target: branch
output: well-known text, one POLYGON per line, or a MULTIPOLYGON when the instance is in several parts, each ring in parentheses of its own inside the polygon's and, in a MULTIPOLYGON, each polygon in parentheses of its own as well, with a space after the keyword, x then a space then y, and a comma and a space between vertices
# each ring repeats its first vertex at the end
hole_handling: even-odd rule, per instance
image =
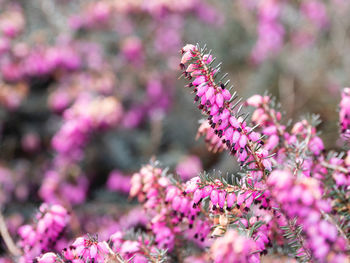
POLYGON ((20 249, 16 246, 8 231, 2 212, 0 212, 0 233, 4 241, 6 246, 11 254, 16 257, 20 256, 22 254, 20 249))
POLYGON ((349 244, 348 242, 349 240, 343 230, 333 218, 333 217, 322 210, 320 210, 323 217, 337 228, 338 231, 341 235, 347 242, 347 246, 349 249, 349 244))
POLYGON ((333 165, 324 161, 322 162, 321 163, 321 164, 323 167, 337 171, 339 171, 343 173, 348 174, 350 173, 350 171, 341 166, 335 165, 333 165))

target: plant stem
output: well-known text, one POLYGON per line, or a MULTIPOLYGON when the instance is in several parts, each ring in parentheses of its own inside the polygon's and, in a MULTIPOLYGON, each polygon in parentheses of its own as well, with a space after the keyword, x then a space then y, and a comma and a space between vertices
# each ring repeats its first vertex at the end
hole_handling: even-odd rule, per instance
POLYGON ((2 237, 7 248, 12 255, 16 257, 20 256, 22 254, 20 249, 16 246, 8 231, 5 220, 1 211, 0 212, 0 233, 2 237))

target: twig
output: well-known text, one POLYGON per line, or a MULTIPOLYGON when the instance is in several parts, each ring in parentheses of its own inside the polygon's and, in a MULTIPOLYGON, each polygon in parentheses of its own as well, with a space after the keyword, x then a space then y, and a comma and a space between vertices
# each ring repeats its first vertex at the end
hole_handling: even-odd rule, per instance
POLYGON ((349 247, 348 239, 347 239, 346 235, 343 231, 342 229, 338 224, 333 218, 333 217, 322 210, 321 209, 321 213, 324 218, 336 227, 338 231, 341 235, 347 242, 347 247, 349 247))
POLYGON ((8 231, 4 218, 1 211, 0 212, 0 233, 3 239, 6 246, 11 254, 16 257, 20 256, 22 254, 20 249, 16 246, 8 231))
POLYGON ((295 224, 291 221, 293 220, 288 220, 288 224, 290 228, 295 234, 297 239, 306 255, 307 260, 310 262, 312 262, 312 255, 308 248, 305 246, 305 242, 303 236, 302 238, 301 234, 296 231, 296 222, 295 224))
POLYGON ((329 169, 331 169, 337 171, 342 172, 346 174, 349 174, 350 172, 350 171, 343 167, 338 165, 333 165, 324 161, 320 163, 322 164, 321 165, 329 169))
POLYGON ((115 262, 118 263, 126 263, 126 261, 119 255, 121 254, 116 253, 115 254, 111 248, 110 248, 109 244, 105 241, 103 242, 107 248, 109 252, 109 257, 107 261, 109 263, 115 262))

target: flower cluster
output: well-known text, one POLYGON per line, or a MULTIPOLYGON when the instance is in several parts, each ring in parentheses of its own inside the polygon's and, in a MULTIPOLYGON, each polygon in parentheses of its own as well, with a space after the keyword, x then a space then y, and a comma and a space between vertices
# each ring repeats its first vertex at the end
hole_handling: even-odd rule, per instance
POLYGON ((313 165, 314 160, 321 157, 324 149, 324 145, 322 139, 317 134, 316 128, 313 126, 317 125, 317 120, 313 120, 314 124, 305 119, 295 123, 290 131, 287 130, 285 125, 280 124, 282 116, 281 112, 275 110, 273 106, 275 102, 268 96, 255 95, 246 100, 245 104, 255 108, 251 120, 254 124, 258 125, 263 135, 267 138, 264 147, 265 150, 271 151, 277 154, 276 160, 281 164, 286 160, 288 154, 294 153, 304 167, 305 172, 310 171, 309 167, 313 165), (303 147, 300 146, 300 141, 304 141, 308 144, 303 147), (306 155, 306 148, 311 153, 306 155))
MULTIPOLYGON (((252 118, 252 122, 259 125, 263 135, 267 138, 264 146, 267 150, 276 152, 274 161, 281 165, 285 164, 292 155, 295 160, 289 163, 290 168, 301 171, 305 176, 312 177, 323 180, 325 189, 328 195, 333 194, 340 195, 334 200, 342 200, 340 206, 344 208, 344 203, 349 197, 341 192, 334 192, 331 185, 335 184, 339 187, 345 188, 349 183, 349 174, 350 168, 348 162, 349 152, 345 158, 341 155, 326 153, 323 141, 317 134, 316 126, 318 122, 317 119, 309 121, 305 119, 294 124, 290 132, 287 130, 285 125, 280 124, 281 117, 281 113, 273 108, 274 102, 267 96, 254 95, 246 101, 246 104, 255 108, 252 118)), ((338 206, 339 202, 332 202, 334 207, 338 206)))
POLYGON ((218 208, 222 213, 224 210, 230 211, 234 208, 241 210, 248 210, 253 202, 264 189, 259 189, 259 191, 250 188, 245 189, 240 187, 236 187, 228 185, 225 186, 219 179, 215 180, 211 183, 202 183, 200 177, 194 177, 186 183, 185 192, 188 193, 193 193, 193 206, 195 207, 199 205, 203 199, 208 197, 211 204, 210 208, 215 211, 218 208))
POLYGON ((0 71, 3 77, 6 81, 15 82, 32 78, 49 75, 61 70, 73 71, 79 69, 82 65, 82 57, 85 52, 77 53, 76 50, 82 46, 77 43, 71 43, 67 40, 66 43, 58 43, 57 46, 47 47, 48 46, 31 47, 23 43, 22 45, 16 43, 8 52, 7 56, 1 57, 3 61, 0 71))
POLYGON ((345 88, 342 93, 342 98, 340 104, 340 113, 339 111, 340 119, 341 133, 345 135, 346 136, 350 135, 350 88, 345 88))
POLYGON ((82 150, 91 134, 96 130, 101 130, 115 126, 120 119, 122 114, 122 109, 119 102, 113 97, 92 98, 88 93, 80 97, 75 103, 75 104, 64 112, 65 121, 59 132, 55 136, 52 141, 53 147, 57 152, 66 157, 68 156, 74 159, 81 159, 82 150))
MULTIPOLYGON (((270 171, 272 167, 268 155, 268 151, 258 150, 263 143, 260 134, 254 131, 253 127, 249 127, 245 120, 248 115, 242 116, 240 112, 242 105, 235 111, 233 109, 239 105, 240 100, 234 103, 237 94, 231 94, 227 86, 229 82, 217 84, 213 81, 218 75, 220 69, 212 67, 213 57, 209 54, 202 54, 198 47, 193 45, 186 45, 182 50, 181 68, 184 69, 184 76, 191 80, 189 87, 194 90, 195 96, 194 100, 199 103, 199 108, 202 112, 207 114, 209 123, 218 136, 231 152, 232 154, 236 155, 238 160, 242 166, 247 162, 252 169, 259 167, 260 172, 266 170, 270 171)), ((257 174, 257 176, 263 176, 263 174, 257 174)), ((225 75, 220 79, 224 80, 225 75)))
POLYGON ((206 22, 216 22, 217 16, 218 16, 215 11, 209 9, 209 6, 204 3, 198 4, 197 0, 181 1, 176 4, 169 0, 154 0, 144 3, 139 1, 127 0, 122 3, 115 1, 101 1, 97 3, 92 3, 86 6, 85 10, 80 14, 72 17, 70 23, 72 27, 76 29, 83 28, 97 28, 102 26, 100 25, 113 25, 114 14, 117 13, 123 15, 130 13, 145 13, 155 18, 160 18, 167 13, 173 14, 182 13, 193 13, 197 15, 206 22))
POLYGON ((104 262, 110 254, 110 249, 106 242, 98 242, 97 238, 91 237, 78 237, 69 248, 65 248, 62 252, 62 257, 52 252, 46 253, 39 257, 35 259, 35 262, 41 263, 62 262, 75 262, 79 263, 88 262, 104 262))
MULTIPOLYGON (((271 228, 258 219, 263 218, 266 222, 270 221, 266 208, 267 203, 266 196, 262 195, 265 189, 252 189, 247 186, 237 185, 230 185, 224 182, 203 177, 204 178, 194 177, 181 186, 179 183, 171 184, 167 176, 159 168, 155 168, 151 166, 146 166, 141 169, 139 173, 135 174, 132 179, 131 196, 138 196, 140 201, 145 202, 144 206, 153 216, 150 227, 155 236, 156 243, 161 247, 166 247, 170 249, 175 245, 176 237, 182 230, 187 229, 186 237, 190 239, 194 238, 209 245, 209 236, 214 237, 220 236, 225 233, 229 225, 240 228, 244 232, 250 232, 255 239, 254 243, 257 248, 256 253, 265 253, 269 242, 268 236, 271 228), (249 216, 251 209, 260 209, 260 216, 249 216), (198 216, 204 212, 207 219, 204 220, 203 215, 198 216), (154 216, 155 210, 159 212, 154 216)), ((258 183, 254 187, 264 187, 258 183)))
POLYGON ((112 191, 120 192, 121 193, 128 194, 130 190, 131 185, 129 176, 125 175, 119 171, 115 170, 111 172, 108 178, 107 184, 107 188, 112 191))
POLYGON ((51 169, 46 172, 39 190, 39 195, 45 202, 52 203, 60 203, 67 204, 68 201, 71 204, 79 204, 85 201, 88 187, 89 183, 86 177, 82 172, 76 165, 65 162, 60 160, 56 160, 56 162, 51 169))
POLYGON ((34 262, 40 263, 71 262, 81 263, 88 262, 95 262, 99 263, 108 262, 128 262, 131 260, 136 263, 145 263, 150 261, 155 262, 155 260, 165 260, 166 258, 164 252, 158 250, 147 237, 133 239, 118 231, 113 234, 105 241, 98 241, 97 237, 94 237, 90 235, 82 237, 78 237, 69 247, 62 250, 60 254, 51 252, 46 253, 34 259, 34 262))
POLYGON ((162 248, 174 249, 175 243, 175 235, 179 234, 183 228, 192 229, 191 233, 195 238, 203 242, 209 233, 210 229, 207 221, 201 219, 197 215, 200 211, 199 207, 192 203, 191 196, 186 194, 186 190, 183 190, 177 186, 172 184, 170 180, 163 171, 159 168, 149 165, 142 168, 139 173, 134 174, 131 180, 130 196, 137 196, 140 202, 144 202, 144 206, 153 216, 150 227, 155 236, 155 242, 162 248), (183 226, 181 228, 181 222, 183 226), (153 212, 160 211, 157 213, 153 212))
POLYGON ((35 256, 39 254, 49 250, 55 248, 56 243, 61 237, 68 223, 69 217, 67 210, 63 207, 59 205, 49 205, 44 203, 40 206, 39 211, 36 216, 37 221, 35 225, 24 225, 19 228, 18 233, 20 237, 19 245, 24 250, 23 260, 26 262, 33 259, 35 256))
POLYGON ((281 49, 284 41, 285 30, 283 26, 280 21, 281 11, 283 3, 279 1, 269 0, 264 2, 256 8, 258 8, 257 14, 258 16, 258 27, 257 31, 258 37, 257 41, 252 51, 252 60, 256 63, 260 63, 270 57, 281 49))
MULTIPOLYGON (((268 0, 263 2, 255 1, 240 1, 239 6, 248 17, 253 15, 257 24, 256 33, 258 37, 251 53, 251 58, 254 63, 260 64, 270 58, 275 56, 280 53, 282 49, 286 47, 287 36, 292 39, 292 43, 297 48, 310 46, 328 27, 330 23, 329 12, 332 11, 323 1, 317 0, 304 1, 296 4, 275 0, 268 0), (292 24, 290 19, 286 19, 285 17, 292 14, 297 16, 292 24)), ((340 2, 333 4, 341 6, 340 2)), ((246 21, 241 21, 245 25, 246 21)))
POLYGON ((251 118, 252 123, 258 124, 261 130, 263 135, 267 136, 264 146, 265 149, 269 151, 273 151, 280 142, 280 136, 284 137, 285 133, 285 126, 279 124, 282 116, 280 112, 276 111, 270 107, 271 100, 269 96, 254 95, 245 101, 245 105, 254 107, 255 108, 251 118))
POLYGON ((271 221, 268 217, 269 212, 265 211, 269 201, 266 195, 264 195, 265 185, 261 183, 255 183, 254 188, 247 182, 243 183, 236 180, 236 185, 232 185, 218 179, 214 180, 212 178, 204 176, 203 178, 196 177, 186 182, 184 190, 185 194, 193 194, 192 199, 192 206, 201 208, 207 211, 211 214, 214 227, 211 236, 221 236, 227 229, 229 225, 234 226, 245 232, 250 231, 255 240, 255 246, 258 248, 256 253, 264 253, 269 242, 268 235, 271 227, 263 224, 271 221), (260 210, 258 217, 249 215, 252 210, 256 211, 260 210), (265 221, 259 221, 260 216, 265 221))
POLYGON ((214 261, 218 263, 229 262, 237 263, 246 262, 252 263, 255 262, 259 262, 259 258, 256 252, 257 248, 255 242, 251 239, 244 237, 236 232, 238 231, 230 230, 223 236, 219 238, 215 241, 211 247, 210 255, 214 261))
POLYGON ((281 210, 289 218, 297 218, 297 223, 303 226, 303 231, 307 237, 305 245, 311 250, 315 260, 327 262, 345 262, 347 257, 346 253, 347 247, 347 240, 343 237, 338 235, 336 226, 329 222, 324 218, 324 214, 330 212, 330 205, 326 200, 322 200, 322 191, 319 184, 316 179, 303 177, 304 178, 296 178, 288 171, 275 170, 270 176, 267 182, 270 187, 272 195, 275 201, 281 205, 281 210))
POLYGON ((223 142, 220 137, 216 135, 214 130, 211 127, 208 121, 203 121, 200 125, 198 129, 196 139, 197 139, 201 136, 205 136, 205 141, 207 145, 208 150, 213 152, 214 153, 220 152, 227 149, 227 145, 223 143, 223 142))

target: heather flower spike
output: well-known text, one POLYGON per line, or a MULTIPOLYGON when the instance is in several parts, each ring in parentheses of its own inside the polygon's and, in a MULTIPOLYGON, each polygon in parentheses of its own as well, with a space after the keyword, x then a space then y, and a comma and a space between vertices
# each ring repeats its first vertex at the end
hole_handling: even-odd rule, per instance
MULTIPOLYGON (((180 66, 184 70, 183 74, 190 82, 189 86, 195 95, 194 101, 198 103, 198 108, 204 113, 208 115, 208 122, 213 131, 221 141, 214 141, 212 134, 211 136, 212 131, 206 130, 206 140, 209 140, 213 148, 218 150, 223 149, 222 142, 230 152, 235 155, 238 161, 242 165, 250 164, 249 168, 263 171, 264 175, 273 168, 269 159, 263 159, 267 156, 258 151, 264 143, 260 134, 254 131, 253 127, 250 127, 247 121, 248 114, 241 113, 243 104, 237 98, 236 93, 231 94, 228 88, 228 81, 224 82, 227 75, 220 75, 220 65, 214 66, 214 59, 212 55, 205 53, 207 49, 197 46, 188 44, 182 50, 182 58, 180 66)), ((205 133, 204 123, 198 133, 205 133)))
POLYGON ((342 93, 342 98, 340 104, 340 109, 339 113, 341 130, 342 135, 349 140, 350 136, 350 88, 347 87, 346 89, 345 87, 342 93))

